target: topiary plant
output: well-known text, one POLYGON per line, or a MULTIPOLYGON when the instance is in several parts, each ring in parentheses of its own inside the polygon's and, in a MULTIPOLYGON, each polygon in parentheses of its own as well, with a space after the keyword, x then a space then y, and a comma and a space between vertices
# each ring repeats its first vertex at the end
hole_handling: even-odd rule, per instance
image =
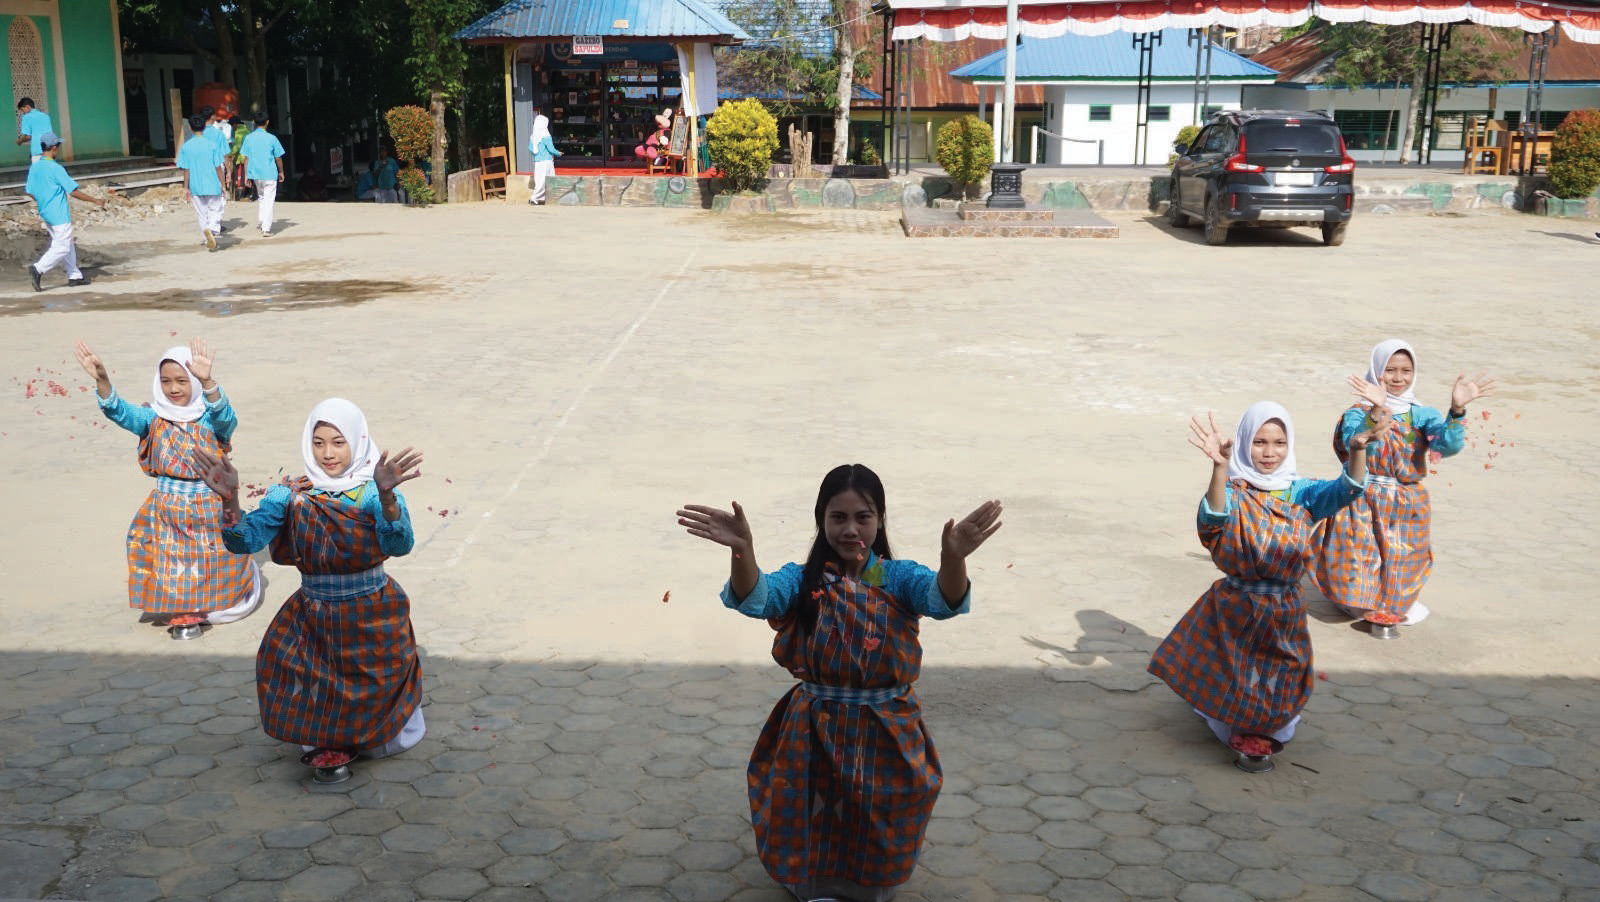
POLYGON ((988 174, 994 161, 993 130, 988 124, 971 114, 946 123, 937 131, 935 159, 961 188, 963 197, 968 196, 970 187, 980 184, 988 174))
POLYGON ((708 121, 706 128, 710 160, 720 173, 731 193, 744 193, 753 191, 764 183, 778 145, 777 124, 773 116, 758 100, 746 99, 721 104, 708 121))
MULTIPOLYGON (((1197 125, 1191 124, 1181 127, 1173 141, 1174 146, 1179 145, 1192 146, 1201 128, 1197 125)), ((1170 154, 1167 162, 1169 166, 1176 162, 1177 156, 1175 152, 1170 154)))
POLYGON ((411 203, 428 204, 436 200, 426 178, 415 165, 415 161, 431 152, 435 125, 433 117, 421 107, 412 105, 392 108, 386 112, 385 119, 395 150, 395 155, 405 166, 397 175, 397 184, 406 192, 411 203))
POLYGON ((1600 110, 1589 109, 1570 112, 1557 129, 1552 141, 1548 171, 1552 192, 1562 198, 1584 198, 1590 196, 1600 185, 1600 110))

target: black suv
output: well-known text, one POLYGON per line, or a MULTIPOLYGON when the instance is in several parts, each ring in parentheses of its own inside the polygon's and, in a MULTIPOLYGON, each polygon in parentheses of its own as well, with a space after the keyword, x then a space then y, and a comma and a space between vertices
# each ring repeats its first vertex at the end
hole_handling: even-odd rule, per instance
POLYGON ((1282 227, 1319 224, 1325 245, 1341 245, 1352 213, 1354 160, 1348 155, 1340 130, 1329 116, 1312 112, 1261 110, 1237 110, 1214 113, 1191 146, 1174 145, 1177 156, 1171 177, 1168 219, 1175 226, 1187 226, 1193 217, 1203 221, 1207 244, 1224 245, 1231 225, 1282 227))

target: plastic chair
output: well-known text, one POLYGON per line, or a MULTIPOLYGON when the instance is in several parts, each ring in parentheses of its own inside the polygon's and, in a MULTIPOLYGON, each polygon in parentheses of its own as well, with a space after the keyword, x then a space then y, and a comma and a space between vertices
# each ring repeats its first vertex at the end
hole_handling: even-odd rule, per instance
POLYGON ((482 196, 486 199, 496 196, 503 198, 506 196, 506 179, 509 173, 506 146, 480 148, 480 185, 482 196))

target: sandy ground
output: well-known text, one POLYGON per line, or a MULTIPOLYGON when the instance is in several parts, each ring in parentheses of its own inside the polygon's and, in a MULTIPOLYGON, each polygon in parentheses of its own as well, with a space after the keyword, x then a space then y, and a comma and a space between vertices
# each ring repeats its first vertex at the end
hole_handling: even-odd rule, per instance
POLYGON ((681 503, 742 501, 754 523, 760 564, 769 569, 805 553, 817 481, 835 463, 864 461, 884 477, 896 555, 935 561, 940 524, 992 496, 1006 503, 1005 528, 973 558, 974 614, 926 629, 927 664, 1053 668, 1068 677, 1103 666, 1092 636, 1117 633, 1135 650, 1153 645, 1216 575, 1194 534, 1193 515, 1209 466, 1185 441, 1187 418, 1211 408, 1229 427, 1250 401, 1277 398, 1297 416, 1302 473, 1333 475, 1328 436, 1372 343, 1400 335, 1419 348, 1419 397, 1443 407, 1456 372, 1490 370, 1503 389, 1472 412, 1471 446, 1434 476, 1436 567, 1424 597, 1436 615, 1399 642, 1376 642, 1335 618, 1312 624, 1319 664, 1354 670, 1600 677, 1595 636, 1596 458, 1596 285, 1600 255, 1586 223, 1518 216, 1361 218, 1342 249, 1321 248, 1310 231, 1245 236, 1220 249, 1143 216, 1118 215, 1119 240, 906 240, 889 213, 844 211, 735 219, 694 211, 472 205, 434 208, 281 204, 279 234, 257 238, 252 205, 230 204, 223 249, 206 253, 188 211, 83 228, 79 244, 93 287, 68 290, 58 270, 35 295, 19 266, 0 274, 0 445, 7 516, 0 524, 0 649, 251 654, 272 610, 295 586, 294 572, 268 565, 268 602, 255 617, 183 645, 136 621, 125 600, 124 528, 151 485, 135 465, 135 439, 103 421, 70 348, 88 340, 130 399, 143 400, 160 350, 198 335, 217 349, 216 373, 241 416, 234 457, 246 482, 261 485, 301 469, 297 445, 306 411, 330 394, 359 402, 382 443, 423 448, 425 477, 405 486, 418 535, 416 552, 389 565, 411 594, 419 640, 436 654, 528 660, 562 657, 753 663, 766 659, 770 632, 717 604, 727 553, 682 534, 672 514, 681 503))

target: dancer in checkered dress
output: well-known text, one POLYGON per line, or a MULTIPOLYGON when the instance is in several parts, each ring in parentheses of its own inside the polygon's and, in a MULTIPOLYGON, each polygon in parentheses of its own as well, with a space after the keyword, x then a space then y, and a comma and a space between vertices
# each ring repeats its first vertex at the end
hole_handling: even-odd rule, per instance
POLYGON ((273 618, 257 654, 257 690, 264 730, 269 736, 301 745, 310 764, 326 750, 381 758, 413 746, 424 735, 419 664, 406 593, 383 569, 384 559, 409 553, 415 540, 406 506, 395 487, 420 475, 421 454, 408 447, 394 455, 379 451, 360 409, 337 397, 317 404, 306 421, 302 446, 306 475, 269 489, 256 510, 240 515, 237 473, 227 458, 197 453, 206 481, 224 500, 226 526, 221 536, 229 549, 252 552, 270 545, 274 562, 299 568, 302 584, 273 618))
POLYGON ((1198 536, 1224 574, 1199 598, 1155 651, 1148 669, 1188 702, 1206 721, 1219 740, 1236 748, 1235 736, 1282 743, 1291 739, 1312 688, 1312 660, 1306 610, 1298 584, 1309 559, 1312 524, 1356 500, 1366 482, 1366 446, 1392 424, 1384 408, 1376 408, 1373 428, 1352 435, 1345 475, 1324 481, 1299 478, 1295 462, 1293 424, 1286 410, 1273 402, 1260 402, 1248 408, 1231 439, 1220 434, 1213 417, 1192 419, 1190 442, 1212 460, 1212 475, 1197 516, 1198 536))
POLYGON ((1327 598, 1353 617, 1364 618, 1375 611, 1400 618, 1405 625, 1420 623, 1430 612, 1417 598, 1432 569, 1430 497, 1421 481, 1428 471, 1431 454, 1446 458, 1459 452, 1464 444, 1466 405, 1494 391, 1495 381, 1482 375, 1469 379, 1463 374, 1454 382, 1448 416, 1418 402, 1414 390, 1416 373, 1415 352, 1407 342, 1391 338, 1373 347, 1366 379, 1352 376, 1349 381, 1364 401, 1346 411, 1335 428, 1334 446, 1342 458, 1350 436, 1368 427, 1368 407, 1384 406, 1398 424, 1368 451, 1369 483, 1363 498, 1318 525, 1314 543, 1317 553, 1312 579, 1327 598))
POLYGON ((222 507, 192 463, 193 452, 224 453, 237 426, 237 417, 220 385, 212 379, 212 352, 202 340, 167 349, 156 365, 150 405, 134 406, 115 392, 104 364, 83 341, 75 349, 79 363, 96 382, 99 407, 109 420, 139 437, 139 460, 143 471, 157 483, 135 516, 127 533, 129 605, 144 612, 145 619, 163 626, 175 615, 199 615, 214 625, 233 622, 250 615, 261 602, 259 570, 249 555, 227 551, 220 541, 218 522, 222 507))
POLYGON ((920 674, 919 618, 947 619, 970 609, 970 590, 965 559, 1000 528, 1001 503, 988 500, 962 520, 944 524, 940 570, 892 558, 884 524, 886 508, 881 480, 864 465, 847 465, 833 469, 823 480, 814 509, 817 533, 807 561, 763 574, 756 565, 751 529, 737 501, 730 511, 690 504, 676 514, 690 534, 731 548, 731 579, 722 592, 723 604, 750 617, 766 619, 776 632, 772 657, 800 681, 774 707, 751 755, 747 783, 759 855, 770 875, 799 899, 842 898, 870 902, 889 899, 912 874, 943 776, 912 685, 920 674))

